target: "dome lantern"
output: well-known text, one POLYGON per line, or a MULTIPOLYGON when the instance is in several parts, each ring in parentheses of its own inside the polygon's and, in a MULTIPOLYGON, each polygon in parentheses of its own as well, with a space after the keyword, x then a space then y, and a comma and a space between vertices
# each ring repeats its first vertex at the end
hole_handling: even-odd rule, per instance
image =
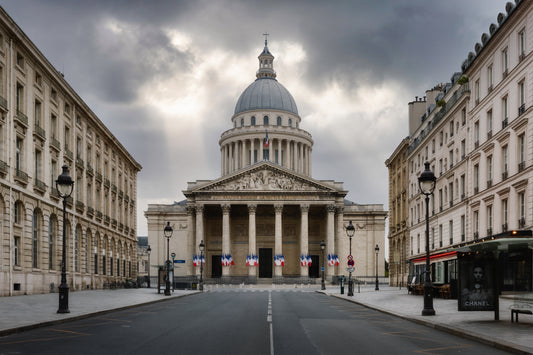
POLYGON ((268 33, 265 33, 265 46, 262 53, 258 56, 259 62, 259 68, 256 74, 256 78, 276 78, 276 73, 273 68, 273 63, 274 57, 269 51, 267 43, 267 39, 268 33))

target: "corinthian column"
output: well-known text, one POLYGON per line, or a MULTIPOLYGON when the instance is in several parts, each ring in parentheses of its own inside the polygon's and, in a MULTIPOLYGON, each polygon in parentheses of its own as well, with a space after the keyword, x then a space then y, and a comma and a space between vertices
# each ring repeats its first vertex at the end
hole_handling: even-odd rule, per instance
MULTIPOLYGON (((326 205, 327 217, 327 240, 326 242, 327 254, 335 254, 335 222, 334 224, 335 210, 336 210, 335 205, 326 205)), ((328 265, 326 268, 326 274, 328 281, 335 273, 335 265, 328 265)))
POLYGON ((195 208, 192 206, 187 206, 187 246, 188 244, 187 254, 191 261, 187 263, 187 275, 194 275, 194 268, 192 262, 192 256, 197 254, 198 247, 199 243, 197 244, 194 242, 196 241, 195 236, 195 230, 194 226, 195 222, 195 208))
MULTIPOLYGON (((204 238, 204 223, 203 218, 204 206, 202 205, 196 205, 196 245, 199 245, 202 240, 206 241, 207 242, 204 238)), ((199 266, 196 270, 196 275, 200 276, 200 269, 199 266)))
MULTIPOLYGON (((275 213, 275 255, 283 254, 282 249, 282 217, 283 205, 279 204, 274 205, 275 213)), ((282 277, 283 271, 282 273, 283 267, 281 266, 275 266, 274 272, 274 277, 282 277)))
MULTIPOLYGON (((227 204, 221 205, 222 211, 222 254, 231 254, 230 237, 230 219, 229 221, 231 205, 227 204)), ((230 272, 231 268, 229 267, 222 267, 222 276, 230 276, 230 272)))
MULTIPOLYGON (((256 214, 257 204, 248 204, 249 218, 249 255, 257 254, 256 245, 256 214)), ((249 276, 253 278, 257 277, 257 267, 249 267, 249 276)), ((259 262, 265 262, 260 260, 259 262)))
MULTIPOLYGON (((309 205, 305 204, 300 206, 301 214, 301 223, 300 246, 300 254, 306 256, 308 253, 308 217, 309 205)), ((309 271, 308 266, 301 266, 300 273, 302 277, 309 277, 309 271)))

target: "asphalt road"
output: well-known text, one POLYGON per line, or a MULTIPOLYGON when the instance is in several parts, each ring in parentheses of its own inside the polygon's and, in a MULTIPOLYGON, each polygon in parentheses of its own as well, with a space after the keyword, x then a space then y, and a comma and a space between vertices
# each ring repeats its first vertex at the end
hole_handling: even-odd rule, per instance
POLYGON ((504 354, 494 348, 432 329, 345 301, 314 292, 303 292, 299 290, 220 290, 143 306, 16 334, 0 338, 0 354, 238 354, 434 354, 504 354))

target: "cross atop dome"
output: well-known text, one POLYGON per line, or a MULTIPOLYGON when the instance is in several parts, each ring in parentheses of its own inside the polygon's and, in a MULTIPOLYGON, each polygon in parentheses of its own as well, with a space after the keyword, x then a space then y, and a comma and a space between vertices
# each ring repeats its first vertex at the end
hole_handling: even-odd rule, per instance
POLYGON ((265 36, 265 46, 263 52, 258 56, 259 62, 259 69, 256 74, 257 79, 267 78, 276 79, 276 73, 273 68, 273 64, 274 56, 270 52, 267 46, 268 41, 267 38, 269 35, 267 32, 262 35, 265 36))

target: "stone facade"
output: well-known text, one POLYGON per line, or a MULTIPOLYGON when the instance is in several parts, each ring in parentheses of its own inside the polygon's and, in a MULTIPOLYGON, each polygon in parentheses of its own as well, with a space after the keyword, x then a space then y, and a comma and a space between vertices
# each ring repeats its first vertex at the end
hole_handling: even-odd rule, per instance
POLYGON ((74 184, 74 190, 67 204, 67 278, 71 290, 99 288, 110 282, 136 278, 136 210, 137 174, 141 167, 89 108, 10 17, 0 7, 0 260, 0 296, 53 292, 60 283, 63 225, 62 201, 55 188, 55 181, 60 173, 62 165, 67 165, 74 184))
MULTIPOLYGON (((372 281, 376 273, 375 244, 384 250, 384 229, 386 214, 382 205, 358 205, 345 200, 347 193, 340 182, 315 180, 311 176, 311 158, 313 141, 311 135, 300 127, 301 120, 292 96, 277 80, 273 65, 274 58, 265 43, 265 48, 259 57, 259 69, 256 75, 257 80, 248 87, 239 98, 232 121, 233 128, 223 133, 219 142, 221 149, 221 177, 215 180, 190 182, 184 194, 187 200, 171 205, 150 204, 145 214, 148 224, 148 236, 152 251, 151 275, 157 275, 157 268, 163 266, 168 252, 163 229, 168 221, 174 227, 174 233, 170 240, 170 252, 175 252, 180 263, 175 263, 174 276, 179 277, 198 277, 201 269, 193 265, 193 255, 200 254, 198 247, 202 240, 206 244, 204 277, 214 282, 255 282, 264 279, 280 282, 307 281, 320 276, 320 267, 324 261, 326 279, 330 281, 339 275, 349 275, 345 270, 349 248, 349 240, 344 229, 351 219, 356 228, 356 233, 352 241, 352 251, 356 264, 354 276, 363 280, 372 281), (247 266, 246 260, 253 255, 258 255, 259 266, 247 266), (231 255, 235 265, 222 266, 223 255, 231 255), (338 255, 340 265, 328 265, 328 255, 338 255), (311 266, 301 264, 301 255, 311 258, 311 266), (274 262, 280 256, 284 257, 284 265, 274 262), (326 247, 322 255, 320 242, 325 241, 326 247)), ((379 262, 379 275, 384 276, 384 262, 379 262)), ((385 255, 378 255, 382 261, 385 255)))

